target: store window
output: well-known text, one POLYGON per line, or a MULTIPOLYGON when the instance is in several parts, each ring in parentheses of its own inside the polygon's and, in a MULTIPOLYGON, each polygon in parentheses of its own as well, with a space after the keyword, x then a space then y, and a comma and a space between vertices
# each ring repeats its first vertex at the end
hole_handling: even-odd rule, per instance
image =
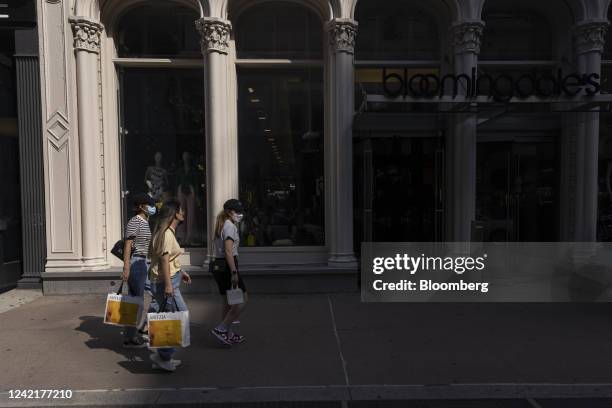
POLYGON ((193 10, 167 1, 155 1, 150 1, 145 5, 130 10, 123 17, 118 31, 117 46, 118 56, 124 58, 200 58, 199 35, 195 29, 194 23, 198 16, 193 10))
POLYGON ((355 17, 359 24, 358 40, 356 46, 356 60, 438 60, 440 56, 439 36, 437 30, 437 23, 431 14, 419 8, 414 1, 403 1, 383 2, 376 0, 360 0, 357 5, 355 17))
POLYGON ((121 35, 119 46, 131 45, 119 53, 124 56, 154 58, 146 63, 146 67, 133 67, 119 58, 117 62, 120 85, 120 109, 123 169, 124 213, 126 221, 131 215, 130 198, 134 193, 146 192, 160 204, 171 198, 179 199, 186 213, 186 218, 176 232, 181 245, 201 247, 206 244, 206 192, 204 98, 203 68, 196 68, 202 59, 195 41, 197 34, 194 22, 198 17, 195 11, 165 3, 161 6, 157 3, 131 10, 121 21, 118 30, 121 35), (167 37, 166 42, 156 43, 160 37, 167 37), (163 57, 172 62, 153 59, 163 57))
MULTIPOLYGON (((0 187, 0 193, 2 197, 0 201, 0 271, 3 271, 2 264, 21 260, 21 220, 19 164, 19 147, 16 102, 14 52, 14 35, 12 30, 0 30, 0 175, 2 175, 2 183, 0 187)), ((0 276, 0 285, 4 282, 0 276)))
POLYGON ((324 204, 323 107, 322 26, 320 18, 310 9, 293 3, 273 2, 246 10, 235 24, 238 55, 238 116, 240 197, 246 205, 246 220, 241 224, 242 246, 319 246, 325 244, 324 221, 324 204), (286 64, 275 62, 273 58, 285 58, 291 61, 291 69, 286 64), (263 31, 261 21, 267 21, 270 25, 263 31), (260 68, 260 62, 266 62, 266 68, 260 68), (244 59, 258 59, 255 63, 244 59))
POLYGON ((483 19, 486 24, 481 45, 479 60, 552 60, 553 42, 551 26, 546 18, 530 11, 518 11, 496 10, 485 6, 483 13, 483 19))

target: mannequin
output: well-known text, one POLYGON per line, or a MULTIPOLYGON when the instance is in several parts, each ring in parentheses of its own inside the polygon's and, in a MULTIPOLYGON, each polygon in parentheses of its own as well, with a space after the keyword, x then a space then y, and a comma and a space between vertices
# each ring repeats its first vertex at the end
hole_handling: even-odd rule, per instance
POLYGON ((148 187, 148 193, 155 201, 159 202, 163 200, 163 195, 167 188, 168 184, 168 173, 162 166, 162 153, 158 151, 154 156, 154 165, 147 168, 145 174, 145 183, 148 187))
POLYGON ((181 204, 181 206, 185 211, 185 219, 183 223, 179 228, 177 235, 182 238, 183 245, 187 245, 193 242, 194 236, 194 228, 196 221, 195 205, 196 199, 195 194, 198 177, 197 172, 192 166, 190 153, 186 151, 182 154, 183 166, 177 170, 177 198, 181 204))

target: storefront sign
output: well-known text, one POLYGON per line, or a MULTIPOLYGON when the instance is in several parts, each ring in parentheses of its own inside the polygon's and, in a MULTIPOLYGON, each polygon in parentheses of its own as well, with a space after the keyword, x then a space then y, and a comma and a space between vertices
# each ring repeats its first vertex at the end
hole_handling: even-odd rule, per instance
POLYGON ((454 98, 460 95, 469 98, 484 96, 500 101, 508 101, 514 97, 522 99, 534 96, 539 98, 560 97, 573 97, 581 95, 592 96, 601 90, 600 75, 596 73, 571 73, 564 75, 560 68, 555 75, 551 73, 533 72, 514 77, 507 74, 493 75, 483 74, 478 76, 474 67, 470 76, 465 74, 455 75, 451 74, 441 77, 431 73, 424 74, 420 73, 409 76, 407 67, 403 69, 403 76, 396 72, 387 74, 387 68, 382 69, 382 83, 386 97, 439 98, 450 95, 454 98))

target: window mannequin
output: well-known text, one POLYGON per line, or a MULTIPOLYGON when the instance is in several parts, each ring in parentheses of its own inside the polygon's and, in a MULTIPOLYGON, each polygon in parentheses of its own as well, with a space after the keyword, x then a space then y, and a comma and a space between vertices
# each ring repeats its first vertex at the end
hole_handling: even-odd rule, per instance
POLYGON ((154 165, 147 168, 145 174, 145 183, 148 187, 148 193, 154 200, 158 202, 162 201, 164 192, 167 190, 168 184, 168 173, 162 166, 162 153, 158 151, 154 156, 154 165))

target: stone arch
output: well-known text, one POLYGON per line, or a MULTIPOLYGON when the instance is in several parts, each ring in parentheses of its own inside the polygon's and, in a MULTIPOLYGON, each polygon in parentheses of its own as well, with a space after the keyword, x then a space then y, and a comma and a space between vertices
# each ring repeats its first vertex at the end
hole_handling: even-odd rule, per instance
MULTIPOLYGON (((147 4, 147 0, 75 0, 78 2, 89 3, 93 2, 100 3, 98 15, 100 20, 105 26, 108 33, 112 32, 113 28, 124 13, 132 9, 147 4)), ((209 4, 208 0, 172 0, 173 2, 192 8, 199 14, 200 18, 208 16, 210 12, 209 4)))

